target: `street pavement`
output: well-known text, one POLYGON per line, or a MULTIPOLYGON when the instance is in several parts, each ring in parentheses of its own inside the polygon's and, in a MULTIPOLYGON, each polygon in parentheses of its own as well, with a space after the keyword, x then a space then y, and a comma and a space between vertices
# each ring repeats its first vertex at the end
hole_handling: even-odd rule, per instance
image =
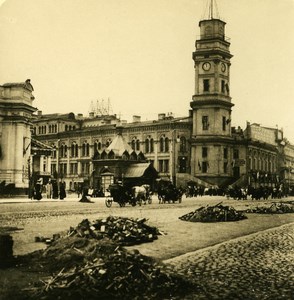
POLYGON ((292 223, 246 236, 235 239, 207 248, 164 261, 166 263, 173 265, 178 272, 189 278, 199 285, 199 289, 190 297, 186 299, 222 299, 226 300, 245 299, 270 299, 274 300, 283 299, 289 300, 294 299, 294 223, 292 223))
POLYGON ((64 200, 44 198, 40 201, 24 198, 12 199, 8 198, 0 200, 1 205, 0 210, 3 225, 23 225, 24 231, 14 234, 15 242, 24 246, 24 252, 28 251, 28 245, 34 246, 33 237, 40 233, 44 234, 57 233, 56 229, 66 228, 70 224, 77 222, 85 217, 103 217, 110 213, 136 217, 145 217, 167 234, 152 243, 135 246, 143 254, 163 259, 166 264, 173 265, 176 271, 193 280, 199 287, 192 295, 187 296, 187 300, 218 299, 229 300, 242 299, 254 300, 265 299, 274 300, 278 299, 289 300, 294 299, 294 214, 272 215, 266 215, 248 214, 248 219, 237 222, 210 223, 206 224, 180 221, 178 217, 194 209, 200 205, 213 204, 223 201, 227 205, 232 205, 240 210, 252 205, 270 204, 273 200, 263 201, 238 201, 221 197, 184 198, 181 204, 159 204, 155 198, 153 204, 140 207, 129 207, 119 208, 116 202, 111 209, 105 207, 103 198, 92 198, 94 204, 79 203, 76 194, 71 194, 64 200), (83 211, 84 215, 78 215, 78 211, 83 211), (13 223, 18 220, 23 223, 13 223), (35 203, 27 206, 26 203, 35 203), (187 253, 180 256, 179 253, 187 253))

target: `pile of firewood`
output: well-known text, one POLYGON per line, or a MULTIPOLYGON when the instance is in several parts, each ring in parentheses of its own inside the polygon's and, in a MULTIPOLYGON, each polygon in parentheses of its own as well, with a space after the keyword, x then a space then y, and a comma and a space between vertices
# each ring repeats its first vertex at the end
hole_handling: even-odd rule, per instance
POLYGON ((220 203, 217 204, 212 206, 207 206, 205 207, 203 206, 193 211, 178 218, 185 221, 198 222, 218 222, 235 221, 242 220, 247 218, 244 214, 244 213, 236 211, 233 207, 229 206, 224 206, 220 203))
POLYGON ((105 219, 98 219, 92 222, 86 219, 81 222, 76 228, 70 228, 69 233, 71 235, 76 235, 82 237, 89 237, 93 238, 100 239, 106 236, 107 237, 115 241, 121 245, 133 245, 147 242, 151 242, 157 238, 161 234, 159 230, 155 227, 150 226, 144 223, 148 220, 144 218, 140 219, 125 218, 121 217, 110 216, 105 219))
MULTIPOLYGON (((183 299, 183 295, 196 287, 185 278, 176 275, 172 268, 162 264, 149 257, 140 254, 138 250, 128 250, 118 243, 119 239, 115 240, 109 238, 107 232, 113 237, 112 231, 119 232, 117 228, 122 227, 121 232, 128 231, 135 227, 134 232, 147 230, 145 234, 150 234, 145 224, 145 219, 135 220, 111 217, 104 220, 98 220, 92 223, 87 220, 83 221, 74 229, 56 239, 44 250, 34 253, 28 263, 38 269, 46 270, 53 275, 47 278, 42 278, 40 283, 24 290, 24 299, 125 299, 183 299)), ((156 231, 152 227, 151 232, 156 231)))
POLYGON ((274 202, 276 203, 272 203, 271 206, 260 206, 246 210, 247 213, 251 213, 268 214, 277 214, 290 213, 294 213, 294 203, 292 202, 274 202))

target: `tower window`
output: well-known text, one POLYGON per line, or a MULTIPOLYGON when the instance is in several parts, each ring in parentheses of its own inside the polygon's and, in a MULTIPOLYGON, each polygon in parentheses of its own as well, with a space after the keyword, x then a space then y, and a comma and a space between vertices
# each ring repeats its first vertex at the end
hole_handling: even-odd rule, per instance
POLYGON ((202 156, 203 158, 207 158, 208 152, 208 151, 207 147, 202 147, 202 156))
POLYGON ((224 148, 224 156, 223 154, 225 160, 226 159, 228 158, 228 149, 226 148, 224 148))
POLYGON ((225 161, 223 167, 224 165, 224 173, 227 173, 228 169, 228 163, 226 162, 225 161))
POLYGON ((222 128, 224 132, 226 129, 226 127, 227 121, 225 116, 223 116, 222 119, 222 128))
POLYGON ((205 161, 203 161, 202 164, 202 173, 207 173, 208 165, 209 164, 205 161))
POLYGON ((204 92, 209 92, 210 88, 209 81, 209 79, 204 79, 203 82, 203 86, 204 92))
POLYGON ((223 79, 221 82, 221 92, 224 93, 225 93, 225 82, 223 79))
POLYGON ((202 126, 203 130, 208 130, 209 125, 208 120, 208 116, 202 116, 202 126))

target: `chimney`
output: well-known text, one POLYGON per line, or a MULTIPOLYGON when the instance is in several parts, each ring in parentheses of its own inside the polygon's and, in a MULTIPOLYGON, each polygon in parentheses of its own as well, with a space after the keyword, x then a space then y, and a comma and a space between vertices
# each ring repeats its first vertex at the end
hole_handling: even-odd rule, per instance
POLYGON ((89 116, 90 118, 94 118, 94 112, 89 112, 89 116))
POLYGON ((38 110, 37 113, 38 116, 42 116, 42 111, 40 110, 38 110))
POLYGON ((141 116, 135 115, 133 115, 133 123, 140 122, 141 122, 141 116))

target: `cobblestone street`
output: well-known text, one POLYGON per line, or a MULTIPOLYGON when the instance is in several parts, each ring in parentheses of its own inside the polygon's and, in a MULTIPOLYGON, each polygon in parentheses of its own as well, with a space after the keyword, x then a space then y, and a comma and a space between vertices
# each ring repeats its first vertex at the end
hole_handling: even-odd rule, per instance
POLYGON ((267 230, 236 239, 208 248, 167 260, 164 262, 174 265, 177 270, 189 277, 199 285, 200 289, 188 299, 294 299, 294 223, 267 230))
MULTIPOLYGON (((46 248, 46 244, 35 242, 35 236, 42 236, 49 237, 53 234, 66 230, 71 226, 75 226, 84 219, 94 220, 112 215, 135 218, 147 218, 149 224, 158 227, 164 234, 151 243, 137 245, 128 247, 130 249, 137 249, 143 254, 165 262, 174 266, 177 272, 194 281, 199 287, 194 293, 185 299, 189 300, 232 299, 282 299, 289 300, 294 299, 294 214, 263 214, 247 213, 248 219, 235 222, 203 223, 181 221, 179 217, 201 206, 214 205, 222 201, 225 205, 231 205, 240 210, 265 205, 269 206, 275 200, 265 201, 238 201, 221 197, 214 197, 206 196, 201 198, 185 198, 181 204, 159 204, 155 198, 153 203, 143 206, 128 206, 121 208, 115 204, 110 208, 106 207, 103 199, 93 199, 95 203, 81 203, 75 198, 68 198, 64 201, 26 201, 3 200, 1 205, 0 226, 15 226, 23 229, 12 233, 14 244, 14 254, 19 255, 46 248)), ((0 291, 1 284, 5 285, 11 278, 18 283, 26 276, 32 276, 23 273, 13 274, 13 270, 1 270, 0 275, 0 291)), ((292 197, 282 201, 293 201, 292 197)))

